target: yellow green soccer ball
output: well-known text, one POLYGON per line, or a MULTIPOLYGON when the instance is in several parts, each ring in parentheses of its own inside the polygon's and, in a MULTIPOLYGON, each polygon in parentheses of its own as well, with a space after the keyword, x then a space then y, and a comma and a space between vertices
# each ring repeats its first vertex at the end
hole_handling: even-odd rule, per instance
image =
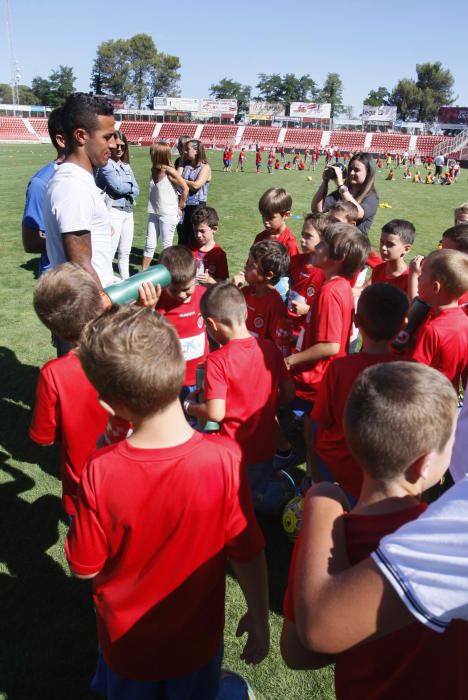
POLYGON ((283 511, 282 520, 282 525, 285 532, 289 539, 293 542, 296 540, 302 526, 302 522, 304 502, 304 498, 302 494, 293 497, 286 505, 283 511))

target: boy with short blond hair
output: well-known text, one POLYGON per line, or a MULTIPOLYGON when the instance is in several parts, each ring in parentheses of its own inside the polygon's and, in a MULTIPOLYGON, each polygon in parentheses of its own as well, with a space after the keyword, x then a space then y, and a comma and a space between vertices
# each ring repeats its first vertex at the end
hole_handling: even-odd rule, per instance
POLYGON ((457 250, 444 249, 433 252, 423 259, 421 274, 418 280, 418 298, 432 307, 430 312, 418 331, 414 348, 410 352, 412 359, 431 366, 443 373, 450 380, 457 392, 460 386, 460 377, 466 370, 468 363, 468 318, 459 304, 459 300, 468 290, 468 255, 457 250))
POLYGON ((381 230, 380 247, 380 254, 383 262, 372 269, 370 284, 381 282, 394 285, 408 295, 408 286, 409 282, 408 273, 408 267, 404 259, 411 249, 415 238, 415 229, 413 224, 407 220, 397 219, 393 219, 384 225, 381 230))
POLYGON ((59 265, 41 276, 34 289, 33 298, 34 308, 41 321, 59 339, 71 343, 75 348, 61 357, 47 362, 41 369, 36 390, 36 399, 29 434, 32 440, 41 445, 49 445, 60 441, 60 476, 62 484, 62 506, 69 517, 75 516, 75 500, 82 469, 86 460, 96 447, 97 438, 106 430, 106 413, 99 404, 97 393, 83 372, 75 350, 84 326, 104 310, 99 290, 92 276, 75 263, 68 262, 59 265))
POLYGON ((290 257, 296 256, 299 252, 299 248, 295 237, 291 230, 287 227, 286 222, 291 213, 292 203, 292 196, 283 188, 270 188, 260 198, 258 207, 266 230, 256 235, 254 243, 267 240, 274 240, 286 246, 290 257))
POLYGON ((454 221, 455 225, 460 224, 464 224, 468 223, 468 203, 465 202, 455 208, 454 213, 454 221))
POLYGON ((323 270, 325 279, 306 318, 305 324, 296 344, 296 352, 285 358, 286 365, 293 370, 293 376, 296 386, 296 394, 305 410, 310 410, 324 374, 333 357, 344 355, 348 350, 354 310, 354 299, 350 282, 369 256, 371 248, 368 238, 353 226, 346 224, 330 224, 323 230, 321 240, 316 247, 312 257, 312 263, 323 270))
POLYGON ((191 221, 194 229, 195 243, 190 246, 198 265, 197 276, 198 282, 202 284, 214 284, 219 281, 226 280, 228 276, 228 270, 227 257, 224 251, 215 240, 214 237, 218 230, 219 218, 217 211, 211 207, 199 207, 193 212, 191 221))
POLYGON ((150 310, 124 307, 104 314, 86 327, 81 343, 80 357, 83 367, 110 412, 117 412, 133 422, 135 432, 129 439, 98 452, 85 467, 78 496, 77 513, 66 540, 66 554, 73 573, 82 578, 92 578, 103 670, 94 689, 107 695, 111 687, 115 697, 155 696, 163 680, 167 698, 193 696, 214 700, 218 692, 222 650, 226 564, 229 557, 246 599, 248 610, 238 628, 249 635, 242 657, 249 663, 259 663, 268 652, 268 600, 262 536, 255 519, 238 446, 226 438, 194 432, 186 422, 178 398, 185 377, 185 362, 175 328, 150 310))
MULTIPOLYGON (((319 484, 311 490, 300 541, 294 551, 285 603, 286 622, 283 631, 282 650, 287 662, 301 668, 329 664, 334 659, 308 650, 317 644, 315 628, 322 628, 328 618, 333 626, 340 625, 340 610, 324 604, 320 593, 328 577, 366 558, 384 536, 419 516, 428 506, 420 502, 422 493, 440 480, 449 465, 457 407, 456 395, 447 379, 430 368, 412 363, 394 362, 389 364, 378 364, 363 371, 353 386, 345 409, 345 433, 350 449, 363 470, 363 488, 357 505, 348 515, 336 501, 344 502, 342 491, 336 486, 319 484), (332 507, 336 513, 333 535, 329 543, 328 511, 332 507), (388 434, 398 436, 397 440, 388 440, 388 434)), ((335 688, 337 698, 458 697, 466 695, 465 653, 467 634, 467 625, 456 621, 443 636, 417 623, 383 637, 336 655, 335 688)), ((352 615, 358 618, 364 611, 354 609, 352 615)))
POLYGON ((255 505, 259 506, 273 475, 272 459, 276 450, 272 436, 276 429, 276 412, 279 404, 286 405, 294 398, 294 385, 284 365, 282 355, 271 340, 252 337, 246 325, 247 309, 244 295, 234 284, 221 283, 210 288, 202 298, 201 308, 209 334, 220 347, 207 356, 203 403, 190 403, 186 409, 189 415, 220 423, 220 433, 233 438, 241 447, 248 469, 255 505))

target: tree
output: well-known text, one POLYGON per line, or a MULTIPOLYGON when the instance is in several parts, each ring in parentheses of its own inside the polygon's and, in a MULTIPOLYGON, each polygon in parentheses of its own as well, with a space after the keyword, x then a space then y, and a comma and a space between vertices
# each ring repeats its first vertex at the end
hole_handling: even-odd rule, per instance
POLYGON ((387 88, 380 86, 375 90, 371 90, 366 98, 363 103, 371 106, 389 105, 391 97, 390 93, 387 88))
POLYGON ((273 74, 269 75, 262 73, 258 75, 258 82, 256 86, 259 91, 259 97, 265 100, 275 102, 280 102, 287 107, 293 102, 306 102, 315 99, 317 92, 317 86, 309 74, 298 77, 291 73, 285 74, 283 78, 280 74, 273 74))
MULTIPOLYGON (((23 85, 18 85, 18 92, 19 104, 26 105, 39 105, 39 100, 30 87, 23 85)), ((12 104, 12 90, 11 85, 2 83, 0 83, 0 103, 7 104, 12 104)))
POLYGON ((243 85, 228 78, 222 78, 218 84, 212 84, 210 87, 210 96, 211 96, 217 99, 236 99, 238 104, 238 113, 243 112, 247 112, 249 107, 249 101, 251 97, 251 86, 243 85))
POLYGON ((97 56, 93 65, 91 81, 91 88, 97 94, 108 94, 121 96, 126 99, 130 94, 132 89, 132 85, 130 79, 130 66, 129 61, 130 51, 128 41, 122 39, 105 41, 99 45, 97 51, 97 56))
POLYGON ((180 69, 181 65, 178 57, 160 52, 157 54, 156 63, 150 68, 150 78, 151 84, 149 106, 153 108, 153 98, 159 96, 168 96, 175 97, 181 95, 177 85, 180 80, 180 69))
POLYGON ((323 87, 319 94, 319 101, 323 103, 331 103, 331 113, 330 115, 332 119, 343 111, 343 83, 338 73, 329 73, 328 74, 323 87))
POLYGON ((170 95, 175 97, 178 93, 177 84, 180 79, 180 58, 162 52, 158 52, 151 36, 142 32, 128 39, 109 40, 100 44, 97 50, 97 55, 94 61, 91 78, 91 88, 98 94, 109 94, 118 95, 140 108, 147 101, 152 107, 154 96, 170 95))
POLYGON ((392 91, 391 101, 397 108, 398 117, 404 120, 414 120, 424 122, 433 122, 437 116, 440 106, 452 104, 455 98, 452 91, 454 79, 449 69, 444 69, 440 62, 416 64, 417 81, 407 78, 401 79, 392 91))
POLYGON ((72 67, 60 65, 57 70, 53 70, 47 80, 37 75, 32 81, 32 91, 37 97, 40 104, 54 107, 62 105, 66 98, 73 93, 74 89, 75 78, 72 67))

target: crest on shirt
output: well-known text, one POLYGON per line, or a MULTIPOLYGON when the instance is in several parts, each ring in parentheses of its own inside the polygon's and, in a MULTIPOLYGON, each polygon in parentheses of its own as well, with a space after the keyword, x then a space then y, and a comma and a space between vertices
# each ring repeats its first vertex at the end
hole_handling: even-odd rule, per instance
POLYGON ((316 291, 315 287, 313 286, 309 286, 307 289, 306 293, 308 297, 312 297, 315 295, 316 291))
POLYGON ((204 323, 203 317, 200 315, 197 320, 197 324, 200 329, 203 327, 204 323))
POLYGON ((253 322, 255 328, 259 329, 263 327, 264 323, 264 322, 263 318, 259 317, 255 317, 254 321, 253 322))
POLYGON ((216 272, 216 266, 214 265, 210 265, 208 268, 209 275, 210 274, 212 274, 216 272))

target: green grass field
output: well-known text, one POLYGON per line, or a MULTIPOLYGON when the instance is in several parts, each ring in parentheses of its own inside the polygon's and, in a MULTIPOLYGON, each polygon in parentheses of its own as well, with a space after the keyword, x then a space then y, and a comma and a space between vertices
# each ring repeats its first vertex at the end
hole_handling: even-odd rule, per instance
MULTIPOLYGON (((27 434, 39 366, 55 355, 47 331, 38 321, 32 309, 32 289, 35 281, 36 259, 22 251, 20 231, 25 189, 30 176, 53 157, 52 147, 35 145, 0 145, 0 194, 2 267, 0 316, 2 332, 1 362, 0 473, 0 588, 2 631, 0 639, 0 700, 85 700, 92 697, 88 684, 94 669, 96 642, 89 583, 70 578, 63 552, 63 540, 67 530, 61 511, 59 496, 58 455, 56 448, 39 448, 29 441, 27 434)), ((228 580, 225 646, 225 666, 248 677, 258 700, 306 700, 327 700, 334 697, 332 667, 315 673, 290 672, 279 656, 279 634, 281 627, 281 601, 285 586, 291 548, 277 520, 261 521, 266 533, 271 595, 272 648, 268 659, 257 668, 248 668, 238 659, 242 643, 233 634, 244 606, 236 581, 228 580)), ((208 202, 220 212, 219 242, 228 254, 231 273, 242 268, 255 234, 262 228, 256 202, 266 188, 284 185, 291 193, 294 201, 290 228, 298 235, 302 217, 308 210, 321 176, 322 163, 315 173, 276 172, 271 176, 254 173, 254 154, 248 153, 245 173, 222 173, 222 153, 209 154, 214 173, 208 202)), ((378 173, 377 188, 381 201, 391 205, 391 209, 379 209, 370 235, 374 245, 378 240, 381 225, 392 218, 408 218, 417 228, 415 252, 426 253, 437 245, 443 230, 453 224, 453 207, 468 199, 467 174, 463 170, 455 187, 419 186, 404 181, 402 171, 396 171, 395 182, 385 182, 386 170, 378 173)), ((150 164, 147 149, 132 149, 132 166, 142 190, 135 212, 136 227, 132 260, 135 273, 139 268, 146 228, 146 192, 150 164)))

